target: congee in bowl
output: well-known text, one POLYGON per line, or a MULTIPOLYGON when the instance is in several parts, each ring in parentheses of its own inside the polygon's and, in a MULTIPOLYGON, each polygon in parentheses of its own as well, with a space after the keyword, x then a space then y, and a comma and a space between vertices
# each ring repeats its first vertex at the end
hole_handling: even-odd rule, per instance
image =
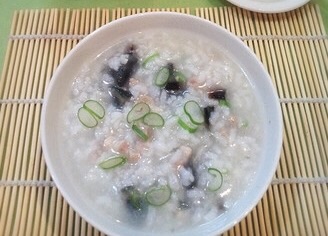
POLYGON ((226 31, 206 21, 185 15, 170 13, 151 13, 125 18, 102 28, 81 42, 64 61, 54 76, 43 112, 43 145, 48 166, 55 181, 64 196, 81 215, 107 234, 193 234, 197 235, 219 233, 236 223, 252 208, 261 197, 268 185, 277 164, 281 138, 281 120, 275 94, 265 71, 246 47, 226 31), (233 53, 235 44, 240 48, 240 56, 233 53), (169 22, 175 18, 183 20, 173 26, 169 22), (194 22, 194 27, 184 25, 189 21, 194 22), (273 115, 268 112, 268 105, 272 106, 273 115), (107 43, 101 34, 109 38, 107 43), (224 39, 215 37, 223 35, 224 39), (274 135, 269 136, 270 129, 274 135))

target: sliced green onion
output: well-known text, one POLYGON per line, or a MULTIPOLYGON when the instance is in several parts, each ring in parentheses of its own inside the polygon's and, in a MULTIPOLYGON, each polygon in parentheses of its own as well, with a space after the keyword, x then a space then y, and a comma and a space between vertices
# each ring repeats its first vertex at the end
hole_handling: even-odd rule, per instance
POLYGON ((163 127, 164 125, 164 121, 163 117, 159 114, 154 112, 151 112, 147 114, 143 117, 143 123, 149 126, 154 127, 163 127))
POLYGON ((150 108, 148 104, 141 102, 134 105, 134 106, 130 111, 127 116, 127 122, 130 123, 131 123, 138 120, 143 118, 146 114, 150 112, 150 108))
MULTIPOLYGON (((126 186, 121 190, 126 199, 126 204, 134 210, 141 214, 143 211, 147 211, 148 207, 148 205, 145 200, 144 194, 139 191, 138 189, 133 186, 126 186)), ((134 216, 140 216, 138 215, 140 214, 136 215, 134 216)))
POLYGON ((179 71, 175 71, 174 74, 175 80, 180 83, 185 83, 187 80, 186 76, 179 71))
POLYGON ((185 112, 189 117, 192 123, 197 124, 195 125, 199 125, 203 123, 204 123, 204 115, 202 110, 198 103, 195 101, 191 100, 191 101, 186 102, 184 106, 184 110, 185 112))
POLYGON ((208 173, 212 176, 211 180, 207 183, 207 186, 208 190, 213 191, 217 191, 221 187, 223 182, 223 178, 222 174, 218 169, 214 168, 208 168, 208 173))
POLYGON ((240 127, 242 128, 246 128, 250 125, 249 124, 247 120, 245 120, 241 123, 240 127))
POLYGON ((149 137, 148 136, 140 127, 135 124, 132 125, 132 129, 138 136, 138 138, 139 136, 142 140, 147 141, 149 137))
POLYGON ((164 87, 166 84, 170 76, 170 71, 168 67, 164 67, 160 69, 155 78, 155 85, 156 85, 160 87, 164 87))
POLYGON ((149 62, 153 61, 155 58, 159 56, 159 53, 157 52, 155 52, 151 54, 147 57, 146 57, 142 63, 142 67, 143 67, 145 68, 149 62))
POLYGON ((198 129, 198 125, 194 124, 186 114, 181 115, 178 119, 178 123, 182 128, 186 130, 190 133, 194 133, 198 129))
POLYGON ((219 100, 219 105, 225 107, 230 108, 230 104, 227 100, 223 99, 219 100))
POLYGON ((95 116, 96 118, 101 119, 103 118, 105 114, 105 110, 103 106, 98 102, 94 100, 87 100, 83 105, 84 108, 88 110, 91 114, 95 116))
POLYGON ((172 193, 170 187, 167 185, 163 185, 165 186, 155 187, 151 188, 150 190, 146 192, 146 199, 149 204, 155 206, 160 206, 164 204, 170 200, 171 194, 172 193))
POLYGON ((84 107, 81 107, 78 111, 78 118, 82 124, 88 128, 92 128, 96 126, 98 123, 98 122, 94 115, 90 113, 91 112, 84 107))
POLYGON ((109 169, 122 165, 126 162, 126 157, 121 155, 118 156, 110 157, 106 159, 99 163, 99 166, 104 169, 109 169))

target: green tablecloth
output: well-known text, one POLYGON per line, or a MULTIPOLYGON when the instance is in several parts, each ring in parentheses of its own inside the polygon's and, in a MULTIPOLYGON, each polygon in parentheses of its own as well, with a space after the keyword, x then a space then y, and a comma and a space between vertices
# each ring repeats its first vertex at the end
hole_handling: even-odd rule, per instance
MULTIPOLYGON (((3 63, 6 51, 6 48, 13 14, 15 10, 28 9, 55 8, 93 8, 97 7, 110 8, 115 8, 119 7, 126 8, 163 8, 170 7, 174 8, 179 7, 217 7, 225 5, 232 5, 225 0, 154 0, 0 0, 0 67, 2 72, 3 63)), ((328 0, 311 0, 312 3, 317 3, 320 7, 326 30, 328 29, 328 0)))

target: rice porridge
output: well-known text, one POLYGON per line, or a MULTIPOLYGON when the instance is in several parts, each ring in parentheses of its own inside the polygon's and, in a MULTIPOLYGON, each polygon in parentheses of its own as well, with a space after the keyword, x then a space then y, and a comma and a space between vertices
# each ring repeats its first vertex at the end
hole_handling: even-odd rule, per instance
POLYGON ((223 48, 218 48, 204 38, 192 36, 185 32, 168 31, 162 32, 158 30, 139 33, 117 44, 101 54, 79 72, 72 85, 70 98, 63 114, 64 135, 70 155, 67 159, 67 166, 74 180, 84 188, 86 197, 92 199, 94 207, 120 222, 155 231, 168 232, 179 231, 188 226, 201 224, 224 214, 242 196, 257 170, 257 164, 261 151, 262 109, 252 86, 243 72, 229 57, 223 48))

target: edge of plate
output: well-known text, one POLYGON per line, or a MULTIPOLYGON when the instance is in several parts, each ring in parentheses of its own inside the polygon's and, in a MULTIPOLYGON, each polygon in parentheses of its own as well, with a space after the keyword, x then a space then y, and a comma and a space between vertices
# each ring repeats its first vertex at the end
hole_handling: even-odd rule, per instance
POLYGON ((279 0, 275 2, 269 2, 253 0, 226 0, 232 4, 245 9, 248 10, 261 13, 281 13, 289 11, 294 10, 304 5, 310 1, 311 0, 279 0))

